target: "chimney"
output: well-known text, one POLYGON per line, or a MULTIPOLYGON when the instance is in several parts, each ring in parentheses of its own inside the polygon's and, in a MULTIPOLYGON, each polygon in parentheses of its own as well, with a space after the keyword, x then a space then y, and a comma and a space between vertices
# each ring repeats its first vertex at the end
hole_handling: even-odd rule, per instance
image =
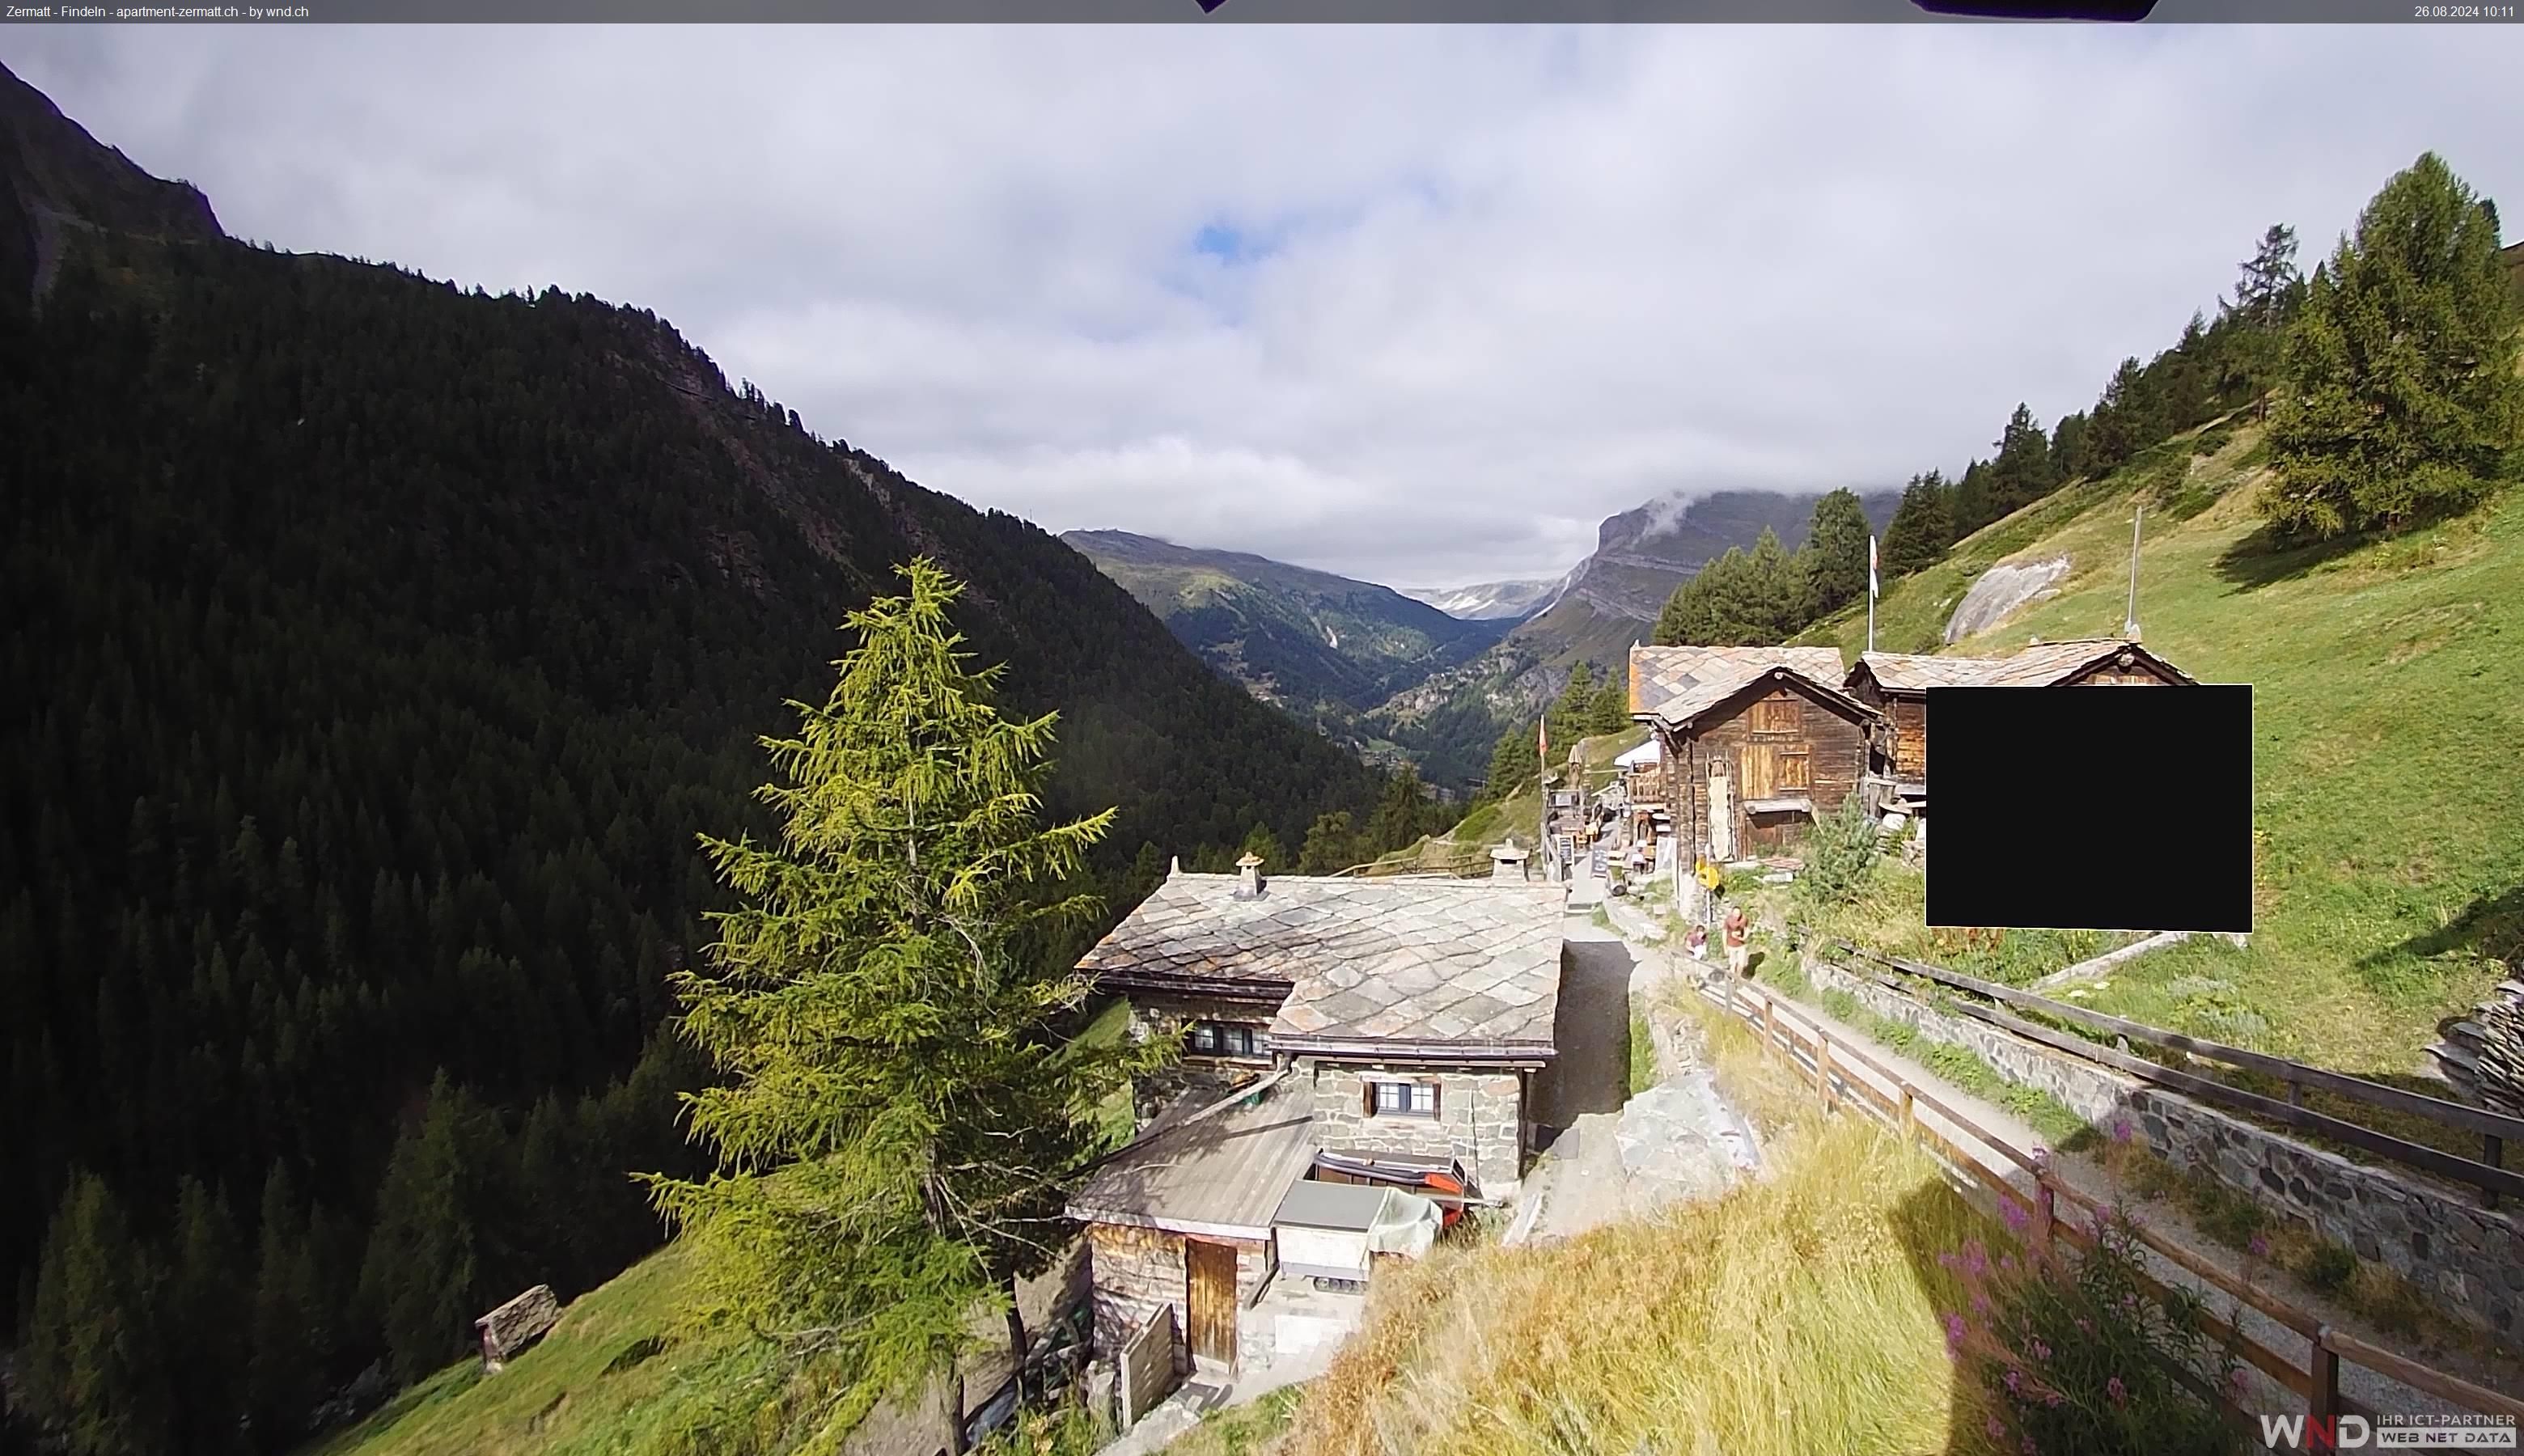
POLYGON ((1259 870, 1263 862, 1259 855, 1247 851, 1236 862, 1240 878, 1235 898, 1247 899, 1259 898, 1263 892, 1263 881, 1259 870))
POLYGON ((1528 852, 1510 840, 1493 847, 1489 852, 1493 863, 1492 879, 1494 883, 1525 883, 1528 879, 1527 864, 1528 852))

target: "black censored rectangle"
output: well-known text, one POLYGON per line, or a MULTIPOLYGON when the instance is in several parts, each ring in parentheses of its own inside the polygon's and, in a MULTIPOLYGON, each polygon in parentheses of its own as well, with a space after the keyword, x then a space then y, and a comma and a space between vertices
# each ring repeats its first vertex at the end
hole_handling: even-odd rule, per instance
POLYGON ((1925 696, 1933 767, 1933 843, 1925 897, 1930 925, 2244 933, 2252 928, 2252 694, 2249 684, 2186 687, 1954 687, 1929 689, 1925 696))

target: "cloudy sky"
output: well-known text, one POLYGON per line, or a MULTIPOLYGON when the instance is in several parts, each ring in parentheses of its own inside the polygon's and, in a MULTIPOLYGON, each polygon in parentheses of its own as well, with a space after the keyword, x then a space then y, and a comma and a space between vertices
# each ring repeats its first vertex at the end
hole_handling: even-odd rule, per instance
POLYGON ((1060 528, 1106 525, 1261 553, 1409 587, 1560 573, 1590 548, 1599 518, 1667 492, 1887 485, 1984 449, 2019 398, 2046 419, 2088 403, 2116 360, 2168 345, 2194 308, 2211 304, 2264 224, 2296 223, 2312 261, 2390 172, 2434 147, 2524 228, 2524 30, 2354 27, 1037 28, 90 27, 0 32, 0 59, 148 169, 204 186, 230 232, 285 247, 377 258, 495 290, 554 283, 654 308, 826 435, 849 438, 929 485, 1060 528))

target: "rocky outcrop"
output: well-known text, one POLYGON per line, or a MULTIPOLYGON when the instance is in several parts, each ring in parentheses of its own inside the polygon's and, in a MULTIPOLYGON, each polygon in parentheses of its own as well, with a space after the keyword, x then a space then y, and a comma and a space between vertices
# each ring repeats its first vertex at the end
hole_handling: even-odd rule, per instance
POLYGON ((1942 640, 1948 645, 1992 628, 2026 606, 2058 595, 2058 585, 2070 571, 2070 559, 2065 554, 2030 562, 1998 564, 1987 569, 1970 587, 1947 623, 1942 640))

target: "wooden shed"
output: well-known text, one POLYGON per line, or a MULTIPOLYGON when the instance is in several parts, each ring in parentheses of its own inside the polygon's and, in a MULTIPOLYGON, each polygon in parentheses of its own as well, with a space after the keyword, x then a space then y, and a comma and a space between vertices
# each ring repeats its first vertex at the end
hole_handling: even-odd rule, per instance
POLYGON ((1840 689, 1844 666, 1837 648, 1650 648, 1631 650, 1632 715, 1651 723, 1660 746, 1666 797, 1687 859, 1704 854, 1721 862, 1794 853, 1817 816, 1832 812, 1861 786, 1882 715, 1840 689))
POLYGON ((2152 686, 2196 685, 2196 680, 2132 640, 2083 639, 2054 643, 2038 643, 2005 658, 1865 653, 1844 678, 1844 692, 1880 712, 1882 721, 1873 750, 1872 771, 1893 781, 1899 797, 1923 805, 1927 787, 1928 739, 1926 694, 1930 688, 1957 686, 2152 686))

